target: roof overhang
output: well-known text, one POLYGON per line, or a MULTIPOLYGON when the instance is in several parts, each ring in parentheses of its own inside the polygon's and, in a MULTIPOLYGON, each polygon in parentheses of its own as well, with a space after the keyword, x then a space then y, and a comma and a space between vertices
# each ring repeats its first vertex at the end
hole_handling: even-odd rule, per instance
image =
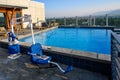
POLYGON ((12 8, 21 9, 28 9, 28 7, 22 6, 18 6, 10 5, 6 5, 0 4, 0 7, 8 8, 12 8))

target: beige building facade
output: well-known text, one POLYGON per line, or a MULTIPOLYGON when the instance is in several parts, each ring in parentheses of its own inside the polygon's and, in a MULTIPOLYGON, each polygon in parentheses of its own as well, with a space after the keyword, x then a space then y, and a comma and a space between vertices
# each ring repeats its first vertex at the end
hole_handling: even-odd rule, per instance
MULTIPOLYGON (((31 0, 0 0, 0 12, 1 14, 0 15, 3 15, 6 21, 2 21, 6 23, 6 28, 10 28, 10 22, 12 18, 21 17, 19 16, 24 16, 26 14, 31 15, 32 19, 32 23, 36 23, 38 21, 45 21, 45 12, 44 3, 38 2, 31 0)), ((22 28, 26 28, 27 24, 28 23, 25 23, 21 24, 22 28)), ((16 25, 13 26, 16 27, 16 25)))

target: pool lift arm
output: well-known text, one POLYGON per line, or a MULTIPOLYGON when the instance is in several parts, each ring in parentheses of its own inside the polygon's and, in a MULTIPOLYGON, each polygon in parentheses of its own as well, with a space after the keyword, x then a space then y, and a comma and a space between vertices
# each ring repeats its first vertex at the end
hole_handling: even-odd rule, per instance
POLYGON ((11 28, 10 32, 8 34, 8 41, 9 43, 8 50, 9 56, 7 57, 11 59, 15 59, 19 57, 20 57, 20 47, 18 39, 14 32, 13 24, 14 25, 15 24, 19 24, 25 22, 29 22, 29 19, 28 19, 30 15, 25 15, 25 16, 17 18, 12 18, 11 23, 10 21, 11 28), (24 21, 22 22, 23 21, 20 22, 15 22, 17 23, 13 22, 16 20, 16 21, 20 19, 23 19, 24 17, 24 21))

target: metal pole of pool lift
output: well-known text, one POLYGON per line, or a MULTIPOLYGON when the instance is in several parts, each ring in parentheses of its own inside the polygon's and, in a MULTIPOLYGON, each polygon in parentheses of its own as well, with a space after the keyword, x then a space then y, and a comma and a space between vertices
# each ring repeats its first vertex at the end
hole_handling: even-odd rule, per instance
POLYGON ((13 26, 14 22, 13 24, 13 20, 12 18, 10 25, 11 23, 11 30, 14 34, 13 26))
POLYGON ((32 44, 35 44, 34 36, 33 29, 32 21, 31 16, 29 16, 30 22, 31 31, 32 37, 32 44))

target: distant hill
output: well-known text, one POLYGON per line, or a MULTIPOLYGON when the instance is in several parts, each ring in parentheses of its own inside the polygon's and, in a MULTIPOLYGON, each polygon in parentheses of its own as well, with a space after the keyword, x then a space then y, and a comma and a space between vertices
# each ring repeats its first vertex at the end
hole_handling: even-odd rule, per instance
POLYGON ((109 14, 110 15, 120 15, 120 9, 115 10, 105 11, 103 11, 94 13, 91 15, 96 15, 96 16, 109 14))
POLYGON ((108 14, 113 14, 120 15, 120 9, 112 11, 108 14))

